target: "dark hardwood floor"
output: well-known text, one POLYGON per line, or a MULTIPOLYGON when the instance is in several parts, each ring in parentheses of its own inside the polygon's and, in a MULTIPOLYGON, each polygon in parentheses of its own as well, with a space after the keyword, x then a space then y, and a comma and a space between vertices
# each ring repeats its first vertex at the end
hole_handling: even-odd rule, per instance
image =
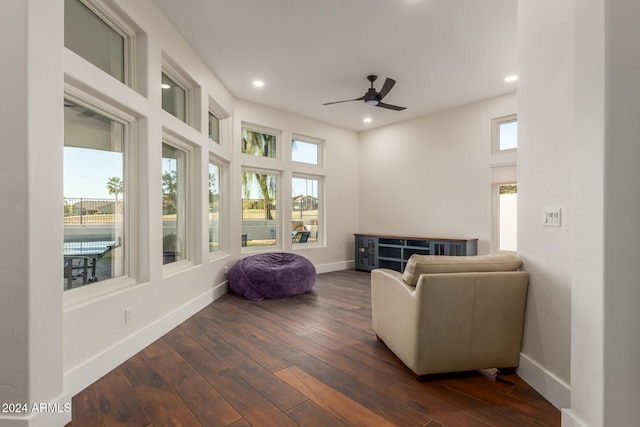
POLYGON ((427 426, 431 427, 490 426, 560 426, 560 412, 515 374, 493 376, 476 372, 438 376, 422 384, 375 336, 371 329, 369 273, 349 270, 318 275, 317 283, 310 293, 291 298, 253 302, 229 293, 204 309, 74 397, 72 421, 68 426, 260 426, 427 426))

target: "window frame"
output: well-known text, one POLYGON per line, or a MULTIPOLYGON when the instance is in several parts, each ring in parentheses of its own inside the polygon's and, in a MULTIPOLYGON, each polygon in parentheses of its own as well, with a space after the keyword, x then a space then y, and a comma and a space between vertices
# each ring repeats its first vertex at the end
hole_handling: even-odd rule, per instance
MULTIPOLYGON (((325 177, 321 175, 308 174, 304 173, 293 172, 291 178, 291 185, 293 190, 293 179, 301 179, 316 180, 318 184, 317 193, 318 191, 317 204, 317 219, 316 240, 312 242, 302 243, 292 243, 293 248, 305 248, 323 246, 326 226, 325 203, 325 177)), ((291 221, 293 221, 293 206, 292 209, 291 221)))
MULTIPOLYGON (((499 190, 501 185, 517 185, 517 165, 515 162, 496 164, 491 166, 491 216, 492 220, 491 225, 491 253, 517 253, 517 235, 516 238, 516 250, 503 250, 500 245, 501 231, 500 202, 500 194, 499 190)), ((516 226, 518 219, 516 211, 516 226)))
MULTIPOLYGON (((185 253, 183 258, 162 265, 163 275, 165 276, 187 268, 195 263, 195 218, 196 214, 195 209, 194 189, 195 159, 195 147, 182 139, 165 132, 163 132, 162 139, 162 145, 167 145, 185 153, 185 192, 184 196, 179 196, 184 202, 184 214, 185 228, 184 233, 185 237, 184 248, 185 253)), ((164 228, 163 219, 161 219, 163 232, 161 233, 164 240, 164 228)), ((160 162, 165 158, 161 156, 160 162)), ((164 253, 164 241, 162 247, 164 253)))
MULTIPOLYGON (((207 164, 207 173, 209 170, 210 165, 215 165, 218 169, 218 213, 218 249, 213 251, 211 249, 211 237, 207 239, 208 252, 210 258, 217 258, 220 254, 224 252, 225 247, 224 242, 224 224, 226 219, 226 215, 224 211, 224 207, 226 202, 224 175, 226 169, 225 162, 210 153, 207 164)), ((206 211, 207 215, 207 224, 208 236, 209 234, 209 216, 211 213, 207 196, 207 207, 206 211)), ((207 185, 207 195, 211 186, 207 185)))
POLYGON ((312 137, 300 135, 293 133, 291 139, 291 159, 295 164, 306 165, 310 165, 320 167, 324 167, 324 148, 325 144, 324 140, 312 137), (303 162, 298 160, 294 160, 293 151, 293 146, 294 142, 299 142, 307 144, 314 145, 317 147, 317 162, 315 163, 303 162))
POLYGON ((517 114, 511 114, 509 115, 500 117, 492 119, 492 154, 494 155, 498 154, 517 153, 517 139, 516 142, 516 147, 508 149, 500 149, 500 127, 501 125, 515 122, 518 123, 517 114))
POLYGON ((90 94, 65 82, 63 99, 68 100, 93 111, 123 125, 123 176, 124 188, 122 198, 124 208, 122 229, 123 237, 123 275, 92 283, 92 286, 86 286, 64 291, 64 295, 74 295, 74 300, 78 295, 97 296, 103 293, 112 292, 123 286, 129 286, 136 283, 139 272, 136 267, 136 261, 138 254, 137 242, 138 238, 138 230, 134 223, 139 208, 136 202, 137 198, 137 172, 135 167, 137 160, 137 128, 138 122, 134 116, 98 97, 90 94))
MULTIPOLYGON (((104 3, 96 0, 75 0, 86 7, 115 32, 123 38, 123 79, 122 83, 134 90, 138 89, 138 83, 136 77, 136 69, 137 65, 136 60, 137 54, 136 50, 137 40, 136 41, 137 33, 131 26, 126 23, 124 18, 105 5, 104 3)), ((77 55, 94 66, 97 66, 81 55, 73 51, 77 55)), ((109 73, 101 70, 116 80, 121 81, 109 73)), ((66 49, 70 49, 65 46, 66 49)))
POLYGON ((199 125, 201 119, 198 115, 199 107, 198 95, 199 93, 197 85, 191 78, 168 58, 164 54, 163 56, 160 75, 159 88, 161 92, 161 110, 166 112, 171 116, 193 128, 199 131, 201 129, 199 125), (162 91, 165 90, 161 87, 162 83, 162 74, 164 74, 181 88, 185 91, 185 121, 177 116, 166 110, 162 106, 162 91))
MULTIPOLYGON (((274 245, 259 245, 250 247, 248 246, 241 246, 241 253, 252 252, 258 252, 269 251, 275 249, 281 249, 282 245, 280 233, 280 229, 282 221, 280 218, 283 214, 279 213, 280 211, 284 211, 282 204, 282 171, 249 166, 243 166, 241 170, 241 174, 247 173, 262 174, 274 176, 276 181, 275 186, 275 194, 274 201, 276 213, 276 217, 274 220, 274 245)), ((243 234, 244 222, 242 217, 243 213, 243 208, 241 203, 240 210, 241 238, 243 234)), ((240 178, 241 186, 241 193, 242 193, 242 178, 240 178)), ((241 195, 241 201, 244 200, 244 194, 241 195)), ((265 219, 264 221, 270 221, 265 219)))
POLYGON ((282 132, 273 128, 242 122, 241 126, 239 150, 241 154, 250 158, 259 159, 263 159, 267 161, 280 160, 282 159, 282 132), (257 154, 246 153, 242 151, 242 135, 245 130, 267 134, 275 137, 275 156, 261 156, 257 154))

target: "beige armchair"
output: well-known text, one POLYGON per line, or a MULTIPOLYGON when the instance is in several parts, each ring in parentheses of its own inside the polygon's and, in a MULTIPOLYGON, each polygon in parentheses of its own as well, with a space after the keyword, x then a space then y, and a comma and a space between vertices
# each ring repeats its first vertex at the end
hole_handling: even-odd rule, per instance
POLYGON ((371 282, 372 302, 372 327, 378 338, 408 367, 419 377, 439 373, 496 368, 515 368, 518 364, 521 347, 528 279, 528 273, 520 270, 521 262, 517 257, 510 255, 486 255, 462 257, 413 255, 408 262, 403 274, 387 269, 372 270, 371 282))

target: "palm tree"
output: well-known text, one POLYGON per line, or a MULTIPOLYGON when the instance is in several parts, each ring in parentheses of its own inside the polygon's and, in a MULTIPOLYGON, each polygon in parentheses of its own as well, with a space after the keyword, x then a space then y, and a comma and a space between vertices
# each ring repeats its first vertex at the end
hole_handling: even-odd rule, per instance
POLYGON ((107 182, 107 189, 109 194, 115 194, 115 206, 114 213, 118 213, 118 205, 119 207, 118 198, 118 194, 123 194, 124 184, 120 177, 110 177, 107 182))

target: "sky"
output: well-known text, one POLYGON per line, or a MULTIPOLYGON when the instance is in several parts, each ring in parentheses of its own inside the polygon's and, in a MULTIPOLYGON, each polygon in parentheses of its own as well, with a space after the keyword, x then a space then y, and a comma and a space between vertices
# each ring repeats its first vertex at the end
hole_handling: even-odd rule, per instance
MULTIPOLYGON (((110 177, 118 177, 123 179, 123 153, 100 150, 87 149, 72 147, 64 147, 64 198, 82 198, 115 199, 115 195, 108 194, 107 183, 110 177)), ((316 164, 318 160, 318 150, 315 144, 297 142, 292 154, 293 161, 316 164)), ((312 187, 303 179, 294 179, 292 183, 292 196, 310 194, 317 197, 317 185, 313 187, 315 193, 311 192, 312 187)), ((256 187, 252 192, 252 197, 258 198, 260 194, 256 187)))

